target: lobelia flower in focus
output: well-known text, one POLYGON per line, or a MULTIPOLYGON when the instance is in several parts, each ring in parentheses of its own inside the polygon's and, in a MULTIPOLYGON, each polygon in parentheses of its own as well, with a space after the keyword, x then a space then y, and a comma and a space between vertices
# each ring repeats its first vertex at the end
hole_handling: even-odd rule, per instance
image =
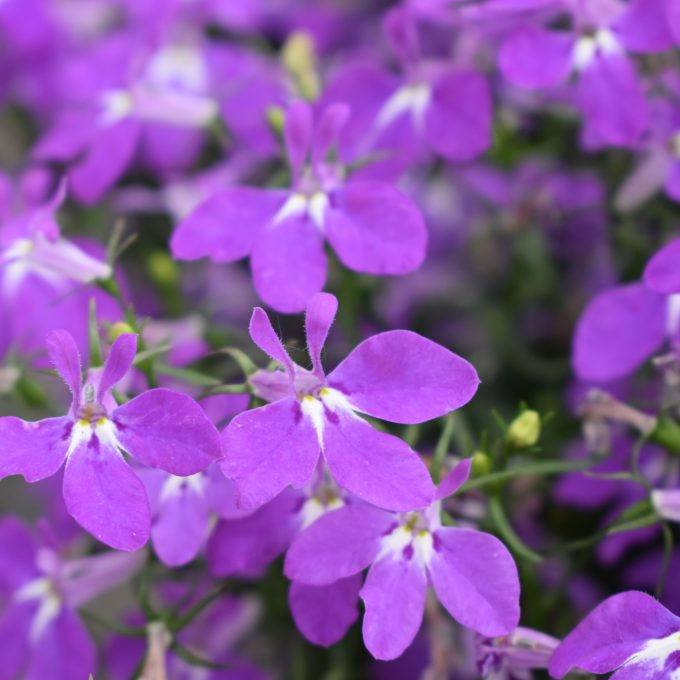
POLYGON ((400 275, 417 269, 424 259, 427 239, 426 227, 417 205, 387 182, 345 178, 345 168, 326 160, 351 112, 344 104, 334 104, 323 110, 315 126, 309 105, 301 102, 289 108, 286 115, 284 137, 292 174, 291 190, 231 187, 205 201, 177 226, 170 243, 174 258, 188 260, 209 257, 216 262, 229 262, 249 257, 255 287, 262 300, 278 311, 289 313, 302 311, 312 296, 323 288, 327 270, 327 261, 323 246, 326 238, 344 265, 352 270, 373 275, 400 275))
POLYGON ((4 604, 0 622, 0 650, 3 659, 0 678, 6 680, 22 677, 26 680, 86 678, 96 670, 96 647, 77 614, 77 609, 107 590, 122 582, 135 572, 143 560, 141 553, 133 555, 110 551, 88 557, 62 560, 53 546, 37 539, 23 522, 13 517, 4 517, 0 522, 0 591, 4 604))
POLYGON ((398 657, 413 641, 421 626, 427 589, 431 586, 446 609, 459 623, 483 635, 491 637, 508 634, 515 629, 519 621, 519 579, 512 556, 499 540, 490 534, 467 528, 443 527, 441 523, 441 501, 459 489, 470 474, 471 458, 458 464, 439 485, 431 497, 431 504, 425 509, 397 513, 385 511, 362 503, 348 505, 323 516, 297 537, 287 554, 284 568, 286 575, 294 581, 312 586, 323 586, 339 582, 369 569, 360 594, 365 606, 363 635, 366 648, 377 658, 386 660, 398 657))
POLYGON ((20 474, 30 483, 54 475, 65 462, 63 490, 67 511, 85 529, 99 540, 119 550, 136 550, 148 541, 150 530, 149 502, 142 482, 128 465, 123 454, 127 452, 140 463, 182 476, 194 475, 221 456, 219 434, 198 404, 187 395, 160 388, 146 391, 118 407, 112 395, 112 389, 129 371, 136 353, 137 337, 132 334, 121 335, 112 346, 103 368, 90 371, 83 385, 80 358, 73 338, 65 331, 51 331, 46 340, 51 361, 71 391, 72 403, 67 416, 28 422, 12 416, 0 418, 0 478, 20 474))
POLYGON ((615 671, 611 680, 646 680, 674 678, 680 669, 680 619, 649 595, 636 591, 628 591, 610 597, 593 610, 563 641, 554 653, 549 666, 550 675, 558 680, 575 668, 597 674, 603 674, 615 671))
POLYGON ((672 48, 674 40, 662 0, 635 0, 629 3, 605 2, 598 0, 568 0, 562 4, 562 14, 567 15, 571 24, 570 30, 554 30, 535 25, 522 25, 510 33, 500 48, 499 62, 502 73, 511 83, 530 88, 545 88, 565 83, 571 74, 576 74, 575 102, 584 117, 582 141, 586 148, 596 148, 606 145, 637 146, 649 125, 649 111, 641 81, 629 53, 656 53, 672 48), (619 106, 625 100, 626 106, 619 106))
POLYGON ((224 474, 234 482, 239 505, 244 508, 255 508, 272 499, 289 485, 300 489, 310 481, 322 454, 335 482, 344 489, 377 506, 397 511, 428 506, 434 489, 427 468, 414 451, 399 438, 378 431, 357 414, 362 414, 396 423, 414 424, 438 417, 466 404, 477 391, 479 380, 473 365, 443 347, 410 331, 391 331, 372 336, 357 346, 337 368, 326 376, 321 363, 321 352, 337 309, 337 298, 324 292, 311 298, 306 314, 306 337, 313 370, 303 369, 292 362, 263 309, 255 308, 250 323, 250 337, 263 351, 281 364, 286 371, 259 371, 250 378, 255 394, 272 403, 237 415, 221 435, 225 457, 221 463, 224 474))

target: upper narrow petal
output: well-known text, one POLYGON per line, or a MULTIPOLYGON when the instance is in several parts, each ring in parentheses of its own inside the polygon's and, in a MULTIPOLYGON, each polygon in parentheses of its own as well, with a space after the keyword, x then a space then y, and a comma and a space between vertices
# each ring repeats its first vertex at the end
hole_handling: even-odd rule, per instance
POLYGON ((48 354, 51 362, 71 391, 74 402, 79 401, 82 382, 82 371, 80 355, 75 341, 72 335, 66 330, 54 330, 47 333, 46 343, 48 354))
POLYGON ((319 377, 323 377, 324 373, 321 363, 321 353, 338 308, 338 301, 336 297, 328 293, 318 293, 311 298, 306 310, 305 321, 305 328, 308 348, 314 371, 319 377))
POLYGON ((103 368, 100 378, 97 390, 97 400, 101 402, 109 390, 125 376, 131 367, 135 357, 137 349, 137 334, 121 334, 115 341, 111 347, 103 368))
POLYGON ((369 415, 389 421, 403 423, 419 423, 445 414, 464 405, 473 397, 480 381, 473 366, 467 361, 438 344, 410 331, 398 330, 375 335, 358 345, 328 377, 328 384, 348 396, 353 407, 369 415))
POLYGON ((143 393, 113 411, 112 417, 117 429, 117 438, 122 447, 138 460, 148 466, 162 469, 175 475, 190 475, 204 470, 212 461, 221 457, 221 448, 219 434, 199 404, 188 395, 161 388, 156 388, 143 393))

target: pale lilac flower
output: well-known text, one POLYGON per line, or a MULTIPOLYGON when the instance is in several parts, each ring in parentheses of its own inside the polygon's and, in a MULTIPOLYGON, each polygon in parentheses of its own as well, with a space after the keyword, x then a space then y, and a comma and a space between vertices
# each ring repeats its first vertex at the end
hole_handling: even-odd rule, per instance
POLYGON ((362 503, 351 504, 323 516, 297 537, 286 556, 285 573, 291 580, 314 586, 328 586, 370 568, 360 593, 365 606, 363 629, 364 642, 368 650, 378 659, 393 659, 400 655, 414 640, 423 619, 426 591, 431 586, 447 611, 461 624, 487 636, 505 635, 515 629, 519 620, 519 580, 512 556, 496 537, 476 530, 441 526, 441 500, 458 490, 470 475, 470 458, 456 466, 440 484, 426 509, 397 513, 381 510, 362 503))
POLYGON ((590 148, 606 145, 636 146, 649 125, 649 113, 645 96, 636 67, 627 52, 658 52, 671 47, 673 43, 661 0, 624 3, 614 0, 603 2, 596 0, 566 0, 559 5, 571 27, 567 30, 547 29, 535 24, 523 25, 511 32, 501 47, 499 58, 501 70, 508 80, 523 87, 543 88, 564 83, 573 73, 576 77, 576 103, 584 116, 583 144, 590 148))
POLYGON ((403 8, 396 8, 385 15, 384 32, 400 67, 400 73, 395 74, 375 64, 375 60, 363 60, 341 66, 330 80, 323 97, 324 102, 345 101, 351 106, 353 114, 341 137, 340 153, 343 160, 354 160, 374 151, 385 152, 402 166, 424 158, 424 152, 432 152, 453 161, 468 161, 482 154, 491 145, 492 105, 490 90, 484 76, 468 67, 447 61, 428 60, 422 53, 417 27, 410 12, 403 8))
POLYGON ((675 677, 680 667, 680 619, 669 611, 655 599, 643 592, 627 591, 610 597, 593 610, 564 640, 556 650, 550 662, 549 671, 553 678, 560 679, 573 669, 580 669, 597 675, 613 672, 612 680, 658 680, 675 677))
POLYGON ((31 531, 19 520, 12 517, 4 517, 0 522, 0 592, 4 606, 0 621, 0 651, 3 658, 0 679, 9 680, 19 677, 29 680, 86 678, 96 671, 96 652, 94 643, 77 614, 76 610, 106 590, 126 579, 141 565, 142 554, 132 555, 110 551, 89 557, 62 560, 52 546, 37 541, 31 531))
POLYGON ((189 476, 202 470, 221 455, 218 433, 198 405, 189 396, 161 388, 149 390, 118 407, 112 395, 112 388, 126 375, 135 357, 137 337, 131 334, 120 336, 112 346, 102 370, 92 371, 83 385, 79 353, 73 339, 66 331, 53 331, 48 334, 47 344, 50 359, 72 393, 72 403, 67 416, 29 422, 13 417, 0 418, 0 477, 20 474, 30 483, 53 475, 65 464, 63 492, 68 511, 80 525, 104 543, 121 550, 136 550, 148 540, 150 529, 149 502, 142 483, 126 462, 123 452, 127 452, 143 464, 163 469, 176 475, 189 476))
POLYGON ((255 286, 261 298, 279 312, 297 312, 303 310, 311 297, 322 289, 326 279, 327 262, 323 246, 326 238, 345 266, 356 271, 377 275, 403 274, 417 268, 424 260, 427 236, 426 227, 418 209, 407 197, 389 184, 378 181, 346 180, 343 166, 328 161, 327 156, 351 112, 339 103, 326 108, 314 127, 311 108, 303 102, 288 108, 285 126, 285 140, 292 173, 292 188, 288 190, 236 187, 228 188, 204 202, 178 225, 171 241, 172 254, 181 260, 208 257, 217 262, 227 262, 249 257, 255 286))
POLYGON ((509 634, 493 638, 476 637, 477 664, 481 677, 490 680, 530 680, 534 677, 532 671, 540 669, 547 669, 550 658, 560 641, 553 637, 532 629, 519 627, 509 634))
POLYGON ((406 443, 394 436, 379 432, 357 414, 363 414, 397 423, 414 424, 438 417, 462 406, 472 398, 479 384, 476 372, 468 362, 441 346, 410 331, 390 331, 373 336, 361 343, 336 369, 326 376, 321 363, 321 352, 337 309, 337 299, 330 294, 320 293, 311 298, 306 315, 306 332, 312 371, 293 364, 264 311, 256 307, 251 318, 250 333, 253 340, 262 350, 281 364, 286 370, 256 375, 252 379, 256 393, 273 403, 237 415, 222 434, 225 457, 221 464, 225 474, 235 483, 239 504, 246 508, 254 508, 273 498, 289 485, 300 489, 308 483, 322 454, 335 481, 346 490, 375 505, 398 511, 427 506, 432 494, 432 484, 427 468, 406 443))

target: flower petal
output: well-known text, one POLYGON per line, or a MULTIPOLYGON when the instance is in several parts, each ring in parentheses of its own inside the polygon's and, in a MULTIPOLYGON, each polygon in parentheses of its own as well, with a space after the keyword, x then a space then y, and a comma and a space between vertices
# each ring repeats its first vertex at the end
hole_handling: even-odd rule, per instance
POLYGON ((528 25, 516 30, 504 41, 499 54, 499 64, 504 77, 514 84, 529 88, 541 88, 556 84, 566 79, 571 69, 574 42, 570 33, 546 30, 537 26, 528 25))
POLYGON ((363 581, 359 574, 325 586, 311 586, 293 582, 290 587, 288 598, 290 610, 297 627, 306 639, 315 644, 326 647, 334 644, 343 638, 352 624, 358 619, 359 613, 357 605, 359 592, 363 581))
POLYGON ((610 672, 618 667, 652 640, 665 637, 680 631, 680 618, 676 617, 655 599, 643 592, 629 591, 614 595, 603 602, 585 617, 579 624, 563 641, 552 656, 549 667, 551 676, 560 679, 574 667, 598 674, 610 672))
POLYGON ((296 537, 287 553, 284 566, 284 573, 291 580, 309 585, 326 585, 358 573, 370 565, 379 553, 382 535, 394 524, 394 516, 389 513, 361 503, 348 505, 325 514, 308 527, 296 537))
POLYGON ((314 373, 321 378, 325 377, 321 361, 321 353, 336 314, 338 306, 338 301, 336 297, 327 293, 317 293, 310 300, 307 306, 305 318, 305 329, 309 354, 312 361, 314 373))
POLYGON ((244 187, 231 187, 202 203, 177 226, 170 241, 171 252, 176 259, 191 260, 207 257, 216 262, 228 262, 238 260, 249 255, 259 232, 272 220, 287 198, 287 192, 244 187))
POLYGON ((67 607, 62 607, 58 617, 51 622, 36 642, 25 678, 29 680, 43 680, 48 677, 52 680, 72 680, 76 678, 87 678, 96 671, 96 651, 94 643, 83 624, 75 613, 67 607))
POLYGON ((435 495, 435 500, 441 500, 455 493, 462 485, 466 483, 471 473, 472 462, 472 458, 468 458, 460 461, 440 482, 437 487, 435 495))
POLYGON ((117 438, 122 447, 143 464, 182 476, 194 474, 203 470, 213 461, 221 457, 221 448, 219 434, 200 406, 188 395, 161 388, 156 388, 145 392, 117 408, 112 415, 117 431, 117 438))
POLYGON ((198 554, 207 535, 210 515, 205 498, 189 485, 178 489, 160 501, 160 505, 152 521, 151 538, 154 549, 161 562, 170 567, 182 566, 192 561, 198 554))
POLYGON ((465 360, 438 344, 410 331, 398 330, 374 335, 358 345, 328 377, 328 384, 348 396, 353 408, 372 416, 393 422, 414 424, 438 417, 462 406, 472 398, 478 387, 479 379, 473 366, 465 360))
POLYGON ((401 192, 389 184, 378 181, 354 181, 335 191, 331 197, 331 207, 326 214, 324 225, 328 239, 345 266, 356 271, 378 275, 395 275, 410 272, 418 268, 424 260, 427 240, 427 232, 424 220, 417 206, 401 192))
POLYGON ((290 162, 293 185, 299 180, 311 143, 313 126, 313 114, 310 105, 304 101, 297 101, 286 110, 284 129, 284 138, 287 154, 290 162))
POLYGON ((67 461, 64 476, 64 498, 68 512, 83 528, 102 542, 118 550, 133 551, 144 545, 148 541, 150 530, 150 515, 149 504, 143 484, 126 463, 120 453, 111 446, 100 442, 94 434, 90 442, 84 442, 71 453, 67 461))
POLYGON ((0 595, 7 596, 19 589, 22 585, 36 577, 39 573, 36 562, 37 554, 37 548, 35 540, 28 526, 21 520, 12 516, 7 516, 0 519, 0 595))
POLYGON ((680 239, 675 239, 669 243, 656 253, 646 266, 644 273, 644 281, 647 286, 658 292, 668 294, 672 294, 680 292, 680 239))
POLYGON ((140 132, 140 123, 131 119, 125 119, 99 131, 87 150, 84 159, 73 168, 69 175, 69 184, 75 197, 83 203, 92 204, 98 201, 117 181, 122 176, 133 159, 140 132))
POLYGON ((344 411, 339 411, 325 421, 323 436, 324 455, 335 481, 341 486, 360 498, 381 508, 402 511, 425 507, 431 503, 434 493, 434 487, 427 468, 418 456, 407 444, 397 437, 380 432, 358 416, 344 411))
POLYGON ((374 564, 369 571, 360 595, 365 605, 363 628, 364 643, 371 654, 378 659, 385 660, 393 659, 401 655, 413 641, 420 628, 424 612, 427 581, 425 573, 415 558, 401 559, 388 555, 374 564))
POLYGON ((322 162, 333 145, 337 143, 340 133, 350 117, 351 113, 350 107, 346 104, 342 103, 334 103, 327 107, 323 112, 319 120, 315 130, 312 148, 312 156, 311 160, 313 165, 322 162))
POLYGON ((134 360, 137 350, 137 334, 121 334, 115 341, 111 347, 103 368, 99 381, 97 392, 97 401, 101 402, 111 388, 123 378, 130 369, 134 360))
POLYGON ((27 422, 15 417, 0 417, 0 478, 12 475, 22 475, 27 482, 35 482, 55 474, 63 463, 68 450, 72 421, 68 417, 50 418, 35 422, 27 422))
POLYGON ((572 360, 574 369, 582 380, 605 381, 622 377, 634 371, 661 346, 666 336, 667 314, 667 298, 651 290, 642 284, 630 284, 605 290, 591 300, 578 322, 575 333, 572 360))
POLYGON ((254 343, 264 352, 273 359, 283 365, 291 378, 294 374, 294 366, 279 337, 276 333, 267 314, 263 309, 256 307, 253 311, 250 321, 249 328, 249 333, 254 343))
POLYGON ((67 330, 54 330, 47 333, 46 346, 51 363, 61 376, 71 392, 74 402, 79 402, 82 382, 82 366, 79 352, 73 336, 67 330))
POLYGON ((255 287, 262 300, 276 310, 285 313, 295 313, 303 311, 310 298, 322 289, 326 278, 327 262, 323 247, 323 240, 319 231, 312 221, 304 215, 298 215, 278 222, 260 233, 251 257, 251 265, 255 287))
POLYGON ((23 672, 29 659, 30 651, 29 641, 31 624, 36 614, 36 608, 34 603, 24 602, 20 603, 12 603, 4 610, 0 619, 0 655, 2 655, 2 664, 0 664, 0 680, 15 680, 19 677, 23 677, 23 672))
POLYGON ((673 48, 675 43, 666 11, 665 0, 631 0, 627 5, 621 15, 617 18, 612 27, 626 49, 634 52, 651 53, 662 52, 673 48))
POLYGON ((485 77, 475 72, 449 73, 438 80, 433 88, 430 102, 425 113, 425 130, 427 139, 437 153, 451 160, 459 162, 472 160, 491 146, 492 110, 491 94, 485 77))
POLYGON ((434 550, 428 568, 433 587, 442 604, 459 623, 484 635, 495 636, 509 633, 518 625, 520 612, 519 605, 520 586, 516 567, 512 557, 501 541, 489 534, 472 529, 442 528, 434 534, 434 550))
POLYGON ((301 502, 300 492, 287 490, 249 516, 240 519, 219 521, 209 540, 206 553, 210 572, 216 577, 225 577, 262 568, 285 551, 300 527, 300 517, 298 512, 301 502))
POLYGON ((240 414, 233 419, 221 436, 225 455, 222 466, 225 475, 233 481, 236 488, 238 505, 246 509, 256 508, 273 498, 289 485, 300 487, 307 483, 314 471, 320 453, 317 435, 310 420, 303 415, 300 405, 294 398, 288 398, 240 414))

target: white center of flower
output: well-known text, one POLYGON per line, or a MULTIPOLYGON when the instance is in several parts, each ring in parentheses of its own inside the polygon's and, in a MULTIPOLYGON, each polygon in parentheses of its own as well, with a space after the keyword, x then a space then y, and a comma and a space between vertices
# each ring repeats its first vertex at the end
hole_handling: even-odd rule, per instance
POLYGON ((328 196, 320 190, 308 196, 301 193, 295 193, 290 196, 276 214, 273 220, 273 224, 278 224, 292 217, 304 215, 308 215, 319 229, 322 230, 324 225, 325 214, 329 204, 328 196))
POLYGON ((403 522, 390 533, 382 539, 381 556, 391 555, 396 559, 415 558, 423 569, 430 563, 434 549, 433 536, 425 518, 421 513, 414 512, 406 515, 403 522))
POLYGON ((15 600, 19 602, 25 602, 38 600, 40 604, 31 624, 29 635, 32 643, 36 642, 40 637, 48 625, 58 614, 61 607, 61 600, 51 579, 44 577, 33 580, 27 583, 18 590, 14 596, 15 600))
POLYGON ((623 48, 613 32, 606 29, 600 29, 593 34, 583 35, 577 40, 572 53, 572 63, 574 68, 580 71, 588 66, 599 52, 606 56, 623 52, 623 48))
POLYGON ((426 83, 418 83, 404 86, 398 89, 383 105, 377 116, 375 124, 377 129, 384 129, 404 114, 409 113, 412 117, 415 126, 419 129, 423 126, 425 113, 430 102, 432 91, 430 85, 426 83))
POLYGON ((118 90, 110 90, 103 93, 101 97, 102 112, 101 119, 103 124, 111 125, 129 116, 133 110, 133 99, 130 93, 125 90, 120 89, 118 90))
POLYGON ((160 498, 161 501, 178 494, 184 489, 192 492, 198 495, 202 495, 204 488, 204 477, 202 473, 197 473, 186 477, 170 475, 164 483, 161 491, 160 498))
POLYGON ((193 92, 204 92, 208 87, 208 76, 204 59, 200 51, 194 47, 185 45, 171 45, 163 48, 156 52, 147 67, 146 78, 150 85, 164 87, 178 87, 193 92))
POLYGON ((348 399, 342 393, 335 389, 327 387, 323 387, 319 392, 318 396, 307 395, 302 397, 300 404, 303 413, 311 422, 316 432, 320 447, 323 448, 323 435, 325 424, 325 420, 324 413, 325 409, 333 413, 341 411, 353 418, 357 418, 348 399))
POLYGON ((666 330, 669 337, 674 338, 677 333, 680 326, 680 293, 675 293, 677 294, 670 295, 667 300, 666 323, 666 330))
POLYGON ((644 666, 649 674, 653 667, 656 672, 665 671, 664 677, 670 680, 680 680, 680 668, 665 669, 666 662, 671 655, 675 653, 680 653, 680 632, 676 632, 666 637, 658 639, 650 640, 646 643, 642 650, 628 658, 623 665, 625 667, 639 665, 644 666))

